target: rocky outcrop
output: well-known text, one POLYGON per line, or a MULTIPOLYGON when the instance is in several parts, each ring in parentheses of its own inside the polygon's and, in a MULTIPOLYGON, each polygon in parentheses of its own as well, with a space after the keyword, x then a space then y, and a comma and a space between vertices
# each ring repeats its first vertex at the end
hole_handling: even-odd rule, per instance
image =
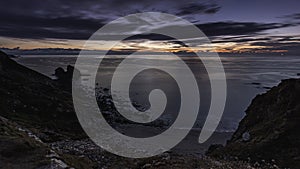
POLYGON ((60 67, 55 70, 54 76, 55 76, 58 78, 56 79, 63 88, 69 91, 71 91, 72 87, 72 80, 74 77, 74 80, 80 80, 81 75, 80 71, 74 68, 73 66, 69 65, 68 64, 66 72, 63 68, 60 67))
POLYGON ((273 161, 283 167, 296 168, 300 168, 300 131, 299 133, 300 125, 300 79, 291 79, 287 80, 283 80, 278 86, 273 88, 264 94, 256 96, 246 111, 246 115, 241 121, 237 130, 229 141, 225 147, 219 146, 212 146, 208 152, 209 155, 220 158, 237 157, 243 159, 251 160, 252 162, 257 161, 273 161))

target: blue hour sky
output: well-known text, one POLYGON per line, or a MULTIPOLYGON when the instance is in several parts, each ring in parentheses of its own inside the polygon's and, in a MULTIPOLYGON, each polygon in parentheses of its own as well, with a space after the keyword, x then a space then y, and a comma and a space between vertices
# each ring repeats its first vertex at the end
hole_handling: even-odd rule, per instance
MULTIPOLYGON (((24 49, 47 48, 71 48, 80 49, 83 44, 95 31, 108 22, 119 17, 138 12, 155 11, 173 14, 184 18, 192 22, 200 28, 213 42, 213 49, 206 49, 221 52, 228 52, 233 53, 237 52, 264 53, 272 52, 297 54, 300 53, 300 9, 300 0, 294 0, 277 1, 271 0, 254 0, 250 1, 232 0, 208 0, 204 1, 188 0, 183 1, 165 0, 126 0, 90 0, 84 1, 76 0, 72 1, 46 0, 42 1, 34 0, 19 1, 14 0, 0 2, 0 48, 17 48, 24 49)), ((187 50, 184 46, 165 39, 141 38, 126 42, 118 50, 134 49, 161 50, 162 44, 167 44, 164 50, 175 51, 183 51, 187 50), (154 46, 160 47, 159 49, 154 46)))
POLYGON ((285 1, 281 0, 277 1, 271 0, 254 0, 250 1, 232 0, 226 0, 222 1, 218 1, 222 9, 213 17, 217 20, 229 20, 242 21, 265 22, 279 22, 283 20, 280 17, 287 15, 298 13, 300 8, 300 2, 296 0, 289 0, 285 1))

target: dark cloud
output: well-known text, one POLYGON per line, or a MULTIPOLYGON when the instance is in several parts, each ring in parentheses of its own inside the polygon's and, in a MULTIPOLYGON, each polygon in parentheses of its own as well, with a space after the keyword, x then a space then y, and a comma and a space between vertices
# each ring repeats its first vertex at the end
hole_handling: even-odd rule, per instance
MULTIPOLYGON (((64 39, 88 39, 92 33, 93 33, 106 23, 106 19, 100 18, 92 18, 92 15, 85 14, 81 16, 71 15, 72 12, 69 12, 69 15, 65 14, 59 17, 54 15, 46 16, 45 13, 49 12, 44 10, 44 14, 37 15, 35 10, 32 13, 22 14, 22 10, 17 13, 6 12, 0 11, 0 18, 1 22, 0 29, 0 36, 19 38, 41 39, 45 38, 64 39)), ((198 24, 197 26, 208 36, 238 35, 253 35, 267 30, 287 27, 294 25, 290 24, 269 23, 241 22, 216 22, 212 23, 198 24)), ((137 35, 128 39, 139 39, 162 40, 170 40, 170 38, 164 36, 152 34, 146 35, 137 35)), ((195 10, 204 11, 211 9, 212 6, 196 6, 195 10)), ((37 11, 37 13, 42 13, 41 11, 37 11)), ((163 28, 167 30, 167 27, 163 28)), ((116 39, 118 38, 116 34, 116 39)))
POLYGON ((1 22, 0 29, 0 36, 12 37, 17 38, 24 38, 39 39, 46 38, 69 39, 86 39, 90 36, 92 32, 96 31, 99 27, 103 26, 103 21, 99 20, 86 19, 78 17, 64 16, 66 17, 52 18, 46 18, 29 16, 11 15, 7 16, 7 14, 0 13, 0 18, 1 22))
POLYGON ((208 36, 212 36, 231 35, 253 35, 259 33, 263 31, 274 29, 283 28, 287 27, 294 26, 293 24, 289 24, 271 23, 266 23, 246 22, 216 22, 214 23, 198 24, 197 27, 198 27, 208 36))
POLYGON ((179 1, 167 0, 163 1, 159 0, 128 0, 124 1, 116 0, 95 0, 83 1, 75 0, 71 1, 49 0, 45 0, 41 1, 37 0, 29 0, 23 1, 12 0, 8 1, 0 1, 0 36, 18 38, 22 38, 41 39, 45 38, 68 39, 86 39, 104 24, 116 18, 137 12, 156 11, 169 13, 173 14, 180 13, 183 15, 189 15, 208 14, 218 12, 216 11, 220 8, 211 1, 201 1, 193 0, 179 1))
MULTIPOLYGON (((135 35, 128 37, 130 38, 124 39, 127 40, 132 40, 143 39, 154 40, 158 41, 167 40, 174 40, 174 38, 164 35, 158 34, 137 34, 139 35, 135 35)), ((117 35, 116 38, 117 40, 117 35)))
POLYGON ((299 47, 300 42, 282 42, 274 41, 271 41, 267 42, 257 42, 251 43, 251 45, 256 46, 266 46, 266 47, 270 46, 280 48, 280 47, 291 46, 297 46, 299 47))
POLYGON ((278 37, 274 37, 276 38, 269 41, 265 41, 257 42, 250 43, 251 46, 259 46, 264 47, 260 49, 256 49, 257 51, 261 50, 266 51, 288 51, 289 54, 293 54, 298 55, 300 54, 300 39, 287 39, 284 37, 278 39, 278 37))
POLYGON ((1 22, 0 29, 0 36, 10 37, 17 38, 22 38, 41 39, 46 38, 69 39, 86 39, 90 36, 92 32, 96 31, 99 27, 103 26, 103 21, 99 20, 86 19, 78 17, 67 16, 63 17, 55 18, 46 18, 29 16, 11 15, 7 16, 7 14, 0 13, 0 18, 1 22))
MULTIPOLYGON (((124 1, 116 0, 96 0, 82 1, 78 0, 70 1, 48 0, 41 1, 37 0, 30 0, 22 1, 10 0, 10 1, 0 1, 0 36, 7 37, 30 39, 43 39, 47 38, 60 39, 73 39, 86 40, 97 30, 106 23, 118 17, 137 12, 154 11, 166 12, 180 16, 191 16, 196 17, 199 15, 217 13, 221 7, 212 1, 201 1, 191 0, 181 1, 165 0, 167 1, 155 0, 150 1, 148 0, 128 0, 124 1)), ((196 25, 208 36, 212 38, 218 36, 253 36, 269 30, 294 26, 293 24, 269 23, 243 22, 238 22, 231 21, 227 22, 216 22, 200 24, 196 25)), ((185 45, 179 41, 176 41, 172 38, 155 34, 149 34, 145 35, 135 35, 126 40, 142 39, 159 40, 168 40, 172 43, 180 45, 185 45)), ((231 42, 250 42, 260 40, 269 40, 267 39, 257 39, 249 37, 241 39, 222 39, 214 43, 231 42)), ((295 14, 292 18, 299 18, 300 14, 295 14)), ((119 35, 113 35, 117 40, 119 35)))
POLYGON ((225 43, 230 42, 241 43, 246 42, 261 41, 268 41, 272 39, 270 38, 245 38, 241 37, 243 38, 226 39, 212 40, 213 43, 225 43))
MULTIPOLYGON (((232 22, 217 22, 200 24, 196 24, 197 27, 204 32, 206 36, 210 37, 210 39, 216 39, 216 37, 223 36, 237 36, 236 40, 231 38, 226 37, 219 42, 223 42, 226 41, 228 42, 237 41, 235 42, 241 41, 239 42, 248 41, 256 41, 254 40, 256 39, 252 37, 254 36, 262 34, 266 31, 274 29, 290 27, 295 25, 291 24, 269 23, 242 22, 234 22, 230 21, 232 22), (243 39, 239 38, 243 36, 243 39), (249 38, 247 39, 244 38, 249 38)), ((156 35, 152 36, 156 38, 151 38, 151 35, 147 35, 148 39, 155 40, 170 40, 170 38, 164 38, 164 36, 156 35)), ((155 31, 164 30, 172 30, 172 26, 167 26, 159 28, 155 31)), ((134 36, 137 37, 141 38, 144 36, 134 36)), ((199 38, 197 37, 191 37, 194 38, 199 38)), ((264 39, 267 40, 269 39, 264 39)))
POLYGON ((207 14, 212 14, 218 12, 220 10, 220 6, 219 6, 216 4, 201 4, 194 3, 181 7, 183 8, 180 8, 178 13, 175 13, 180 16, 196 14, 206 13, 207 14))
POLYGON ((280 18, 285 20, 285 22, 293 24, 296 26, 299 26, 300 24, 300 13, 296 13, 292 14, 286 15, 279 17, 280 18))
MULTIPOLYGON (((196 26, 212 39, 216 39, 215 37, 222 36, 236 36, 236 38, 229 37, 225 37, 218 41, 214 41, 217 43, 228 42, 243 42, 250 41, 265 40, 269 40, 269 38, 260 38, 258 39, 252 36, 261 34, 265 31, 274 29, 290 27, 295 25, 291 24, 269 23, 242 22, 216 22, 212 23, 198 24, 196 26)), ((172 40, 173 38, 162 35, 156 34, 147 34, 143 35, 136 35, 129 38, 128 39, 139 39, 160 40, 172 40)), ((159 29, 167 30, 171 30, 172 27, 165 26, 165 27, 158 28, 157 31, 159 31, 159 29)), ((198 37, 193 37, 196 38, 198 37)))
POLYGON ((300 13, 296 13, 298 14, 296 14, 290 16, 294 19, 296 19, 300 20, 300 13))
POLYGON ((294 14, 286 15, 282 17, 279 18, 283 18, 295 20, 300 20, 300 13, 296 13, 294 14))

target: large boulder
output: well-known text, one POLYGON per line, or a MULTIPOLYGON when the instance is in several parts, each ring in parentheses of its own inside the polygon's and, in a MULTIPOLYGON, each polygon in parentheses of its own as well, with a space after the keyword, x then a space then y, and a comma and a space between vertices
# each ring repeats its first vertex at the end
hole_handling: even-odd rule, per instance
POLYGON ((253 161, 272 161, 283 167, 296 168, 300 168, 300 131, 299 133, 300 125, 300 79, 291 79, 287 80, 283 80, 277 87, 274 87, 266 93, 256 96, 246 111, 246 115, 240 123, 238 128, 225 147, 219 146, 212 146, 208 152, 209 155, 221 158, 236 157, 253 161))

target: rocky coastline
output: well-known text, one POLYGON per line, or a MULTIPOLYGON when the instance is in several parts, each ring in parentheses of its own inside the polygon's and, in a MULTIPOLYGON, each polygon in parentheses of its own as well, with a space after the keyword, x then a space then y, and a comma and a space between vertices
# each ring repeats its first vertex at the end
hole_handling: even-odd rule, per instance
MULTIPOLYGON (((0 152, 0 166, 13 166, 13 168, 122 168, 175 168, 214 168, 218 169, 237 168, 277 168, 299 166, 299 135, 296 131, 299 127, 300 95, 300 79, 286 80, 266 93, 256 97, 247 110, 247 114, 240 124, 238 129, 226 146, 217 145, 211 146, 206 156, 196 156, 192 154, 178 154, 170 151, 155 157, 144 159, 130 159, 117 156, 107 152, 96 145, 86 136, 79 123, 72 105, 71 88, 71 78, 74 72, 80 76, 79 72, 69 65, 66 71, 62 68, 57 68, 54 75, 58 78, 53 80, 15 62, 4 53, 0 52, 0 117, 1 128, 0 141, 1 145, 0 152), (25 146, 26 154, 18 154, 25 146), (36 153, 32 156, 27 155, 36 153)), ((114 108, 109 106, 100 108, 104 110, 104 115, 115 127, 119 124, 128 125, 126 121, 122 121, 120 117, 114 113, 114 108)), ((108 89, 99 88, 97 100, 111 106, 112 102, 108 89)), ((159 120, 154 126, 161 128, 168 125, 159 120)))

